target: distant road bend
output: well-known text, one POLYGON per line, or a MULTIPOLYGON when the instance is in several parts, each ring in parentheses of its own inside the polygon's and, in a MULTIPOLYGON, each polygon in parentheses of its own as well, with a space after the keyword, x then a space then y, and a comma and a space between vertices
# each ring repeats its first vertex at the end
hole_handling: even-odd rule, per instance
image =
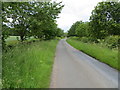
POLYGON ((53 68, 52 78, 50 88, 118 88, 118 74, 117 70, 114 69, 105 64, 100 62, 89 56, 85 54, 80 51, 77 50, 68 44, 65 39, 63 39, 59 41, 56 52, 56 55, 53 68))

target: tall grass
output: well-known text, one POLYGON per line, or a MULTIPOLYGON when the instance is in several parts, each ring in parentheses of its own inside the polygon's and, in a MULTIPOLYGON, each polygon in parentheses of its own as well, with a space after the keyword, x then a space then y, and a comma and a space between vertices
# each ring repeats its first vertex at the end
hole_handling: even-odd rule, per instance
POLYGON ((17 45, 14 49, 11 50, 10 48, 7 53, 3 53, 3 88, 37 88, 48 88, 50 83, 51 74, 53 61, 54 59, 56 47, 58 40, 53 40, 49 41, 46 41, 36 42, 29 44, 21 44, 17 45))
POLYGON ((106 47, 101 47, 100 45, 96 44, 88 43, 84 43, 80 41, 73 39, 69 38, 71 39, 67 39, 67 42, 71 45, 77 49, 82 51, 87 54, 95 58, 100 61, 105 63, 111 66, 112 67, 120 70, 120 68, 118 66, 118 51, 117 50, 113 50, 106 47))

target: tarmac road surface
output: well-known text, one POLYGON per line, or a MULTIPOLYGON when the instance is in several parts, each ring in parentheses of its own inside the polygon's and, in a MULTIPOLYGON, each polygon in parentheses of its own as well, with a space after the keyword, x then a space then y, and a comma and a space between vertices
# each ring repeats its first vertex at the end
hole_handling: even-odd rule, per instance
POLYGON ((50 88, 118 88, 118 71, 112 68, 105 64, 100 62, 78 50, 77 50, 68 44, 65 39, 61 39, 63 40, 60 40, 57 46, 56 53, 56 55, 53 68, 51 83, 50 88))

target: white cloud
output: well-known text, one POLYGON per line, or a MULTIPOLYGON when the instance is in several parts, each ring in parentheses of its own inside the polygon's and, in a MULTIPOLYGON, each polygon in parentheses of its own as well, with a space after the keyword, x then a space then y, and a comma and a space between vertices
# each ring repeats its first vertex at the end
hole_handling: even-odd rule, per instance
POLYGON ((81 21, 79 20, 85 21, 89 21, 89 17, 90 17, 92 11, 97 4, 97 3, 103 1, 101 0, 54 0, 58 2, 62 1, 65 6, 64 7, 60 15, 58 16, 61 17, 57 19, 57 21, 58 27, 59 27, 66 31, 69 30, 69 29, 73 23, 77 22, 75 21, 81 21))

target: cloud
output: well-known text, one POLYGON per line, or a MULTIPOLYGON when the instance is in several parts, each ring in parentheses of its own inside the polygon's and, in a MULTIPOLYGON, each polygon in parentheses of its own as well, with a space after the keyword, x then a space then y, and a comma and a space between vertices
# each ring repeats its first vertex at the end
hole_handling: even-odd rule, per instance
POLYGON ((57 23, 59 28, 61 28, 65 31, 69 30, 69 29, 73 23, 77 22, 75 21, 81 21, 79 20, 85 21, 89 21, 89 17, 91 16, 91 13, 94 8, 97 4, 97 3, 103 1, 101 0, 54 0, 58 2, 62 1, 65 6, 64 7, 61 13, 60 15, 59 13, 59 17, 61 17, 57 19, 57 23))

